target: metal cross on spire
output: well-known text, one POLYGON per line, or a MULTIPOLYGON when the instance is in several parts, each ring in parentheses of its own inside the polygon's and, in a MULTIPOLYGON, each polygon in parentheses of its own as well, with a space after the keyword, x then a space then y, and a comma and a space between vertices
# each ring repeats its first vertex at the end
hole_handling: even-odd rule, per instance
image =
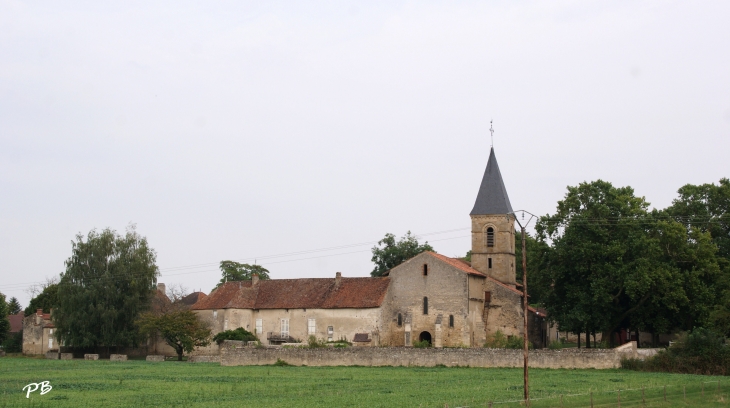
POLYGON ((491 141, 491 146, 493 149, 493 134, 494 132, 492 122, 493 124, 493 120, 490 120, 490 125, 491 141))

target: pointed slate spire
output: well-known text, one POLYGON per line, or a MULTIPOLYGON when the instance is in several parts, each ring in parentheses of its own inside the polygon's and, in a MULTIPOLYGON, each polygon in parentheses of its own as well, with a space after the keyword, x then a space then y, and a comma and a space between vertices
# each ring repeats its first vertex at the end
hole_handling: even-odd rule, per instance
POLYGON ((492 147, 488 162, 475 203, 470 215, 507 214, 513 212, 502 178, 497 162, 493 148, 492 147))

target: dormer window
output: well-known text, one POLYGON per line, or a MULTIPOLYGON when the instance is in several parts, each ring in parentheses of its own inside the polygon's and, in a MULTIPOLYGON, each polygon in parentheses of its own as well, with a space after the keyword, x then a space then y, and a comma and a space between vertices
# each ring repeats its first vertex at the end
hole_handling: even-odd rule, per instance
POLYGON ((490 227, 486 231, 487 247, 494 247, 494 228, 490 227))

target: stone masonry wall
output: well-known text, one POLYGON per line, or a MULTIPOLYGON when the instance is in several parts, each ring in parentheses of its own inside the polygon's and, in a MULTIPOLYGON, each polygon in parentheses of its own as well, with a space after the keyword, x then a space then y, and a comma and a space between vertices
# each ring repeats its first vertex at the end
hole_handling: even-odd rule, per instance
MULTIPOLYGON (((431 367, 436 365, 482 367, 522 367, 523 355, 521 350, 473 348, 445 348, 441 349, 431 348, 424 349, 400 347, 384 348, 379 347, 319 348, 264 348, 244 347, 242 342, 226 341, 221 347, 221 366, 256 365, 268 365, 276 363, 279 359, 293 365, 320 366, 416 366, 431 367)), ((536 350, 530 351, 529 364, 530 368, 584 368, 605 369, 618 368, 622 357, 631 357, 642 358, 634 347, 621 350, 611 349, 536 350)))

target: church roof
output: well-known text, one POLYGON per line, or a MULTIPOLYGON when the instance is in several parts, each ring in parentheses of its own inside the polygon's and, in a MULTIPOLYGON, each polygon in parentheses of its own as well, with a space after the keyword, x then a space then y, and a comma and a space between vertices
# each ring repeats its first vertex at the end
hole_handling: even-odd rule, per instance
POLYGON ((506 214, 513 212, 508 196, 497 162, 493 148, 492 147, 487 165, 474 206, 470 214, 471 215, 506 214))
POLYGON ((317 308, 326 309, 349 308, 372 308, 379 307, 383 301, 390 282, 390 278, 357 277, 359 278, 341 278, 339 285, 335 279, 319 278, 285 279, 259 280, 257 284, 253 286, 252 281, 228 282, 222 285, 192 306, 192 310, 223 309, 227 308, 246 309, 280 309, 317 308))

